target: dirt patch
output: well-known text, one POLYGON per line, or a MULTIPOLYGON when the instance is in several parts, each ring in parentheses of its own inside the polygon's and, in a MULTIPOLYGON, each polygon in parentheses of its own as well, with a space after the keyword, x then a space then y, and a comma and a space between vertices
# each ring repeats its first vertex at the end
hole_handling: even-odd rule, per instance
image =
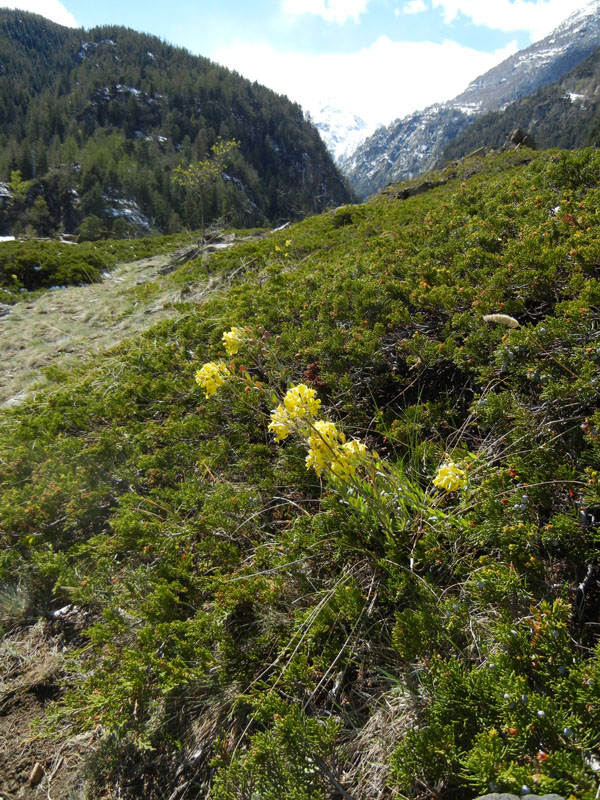
POLYGON ((42 736, 36 727, 36 721, 42 717, 49 703, 62 694, 61 681, 65 667, 63 652, 65 645, 65 630, 42 620, 31 627, 6 635, 0 644, 0 795, 3 800, 38 800, 42 798, 58 800, 85 796, 82 769, 94 746, 97 737, 94 732, 52 740, 42 736))

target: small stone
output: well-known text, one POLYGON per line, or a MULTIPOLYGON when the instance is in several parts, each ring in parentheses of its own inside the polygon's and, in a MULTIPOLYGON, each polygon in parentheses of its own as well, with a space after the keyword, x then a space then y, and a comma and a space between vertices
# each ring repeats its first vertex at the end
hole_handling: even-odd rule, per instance
POLYGON ((29 776, 28 781, 31 786, 36 786, 40 783, 43 778, 45 773, 43 768, 39 762, 36 762, 29 776))
MULTIPOLYGON (((521 796, 510 793, 496 793, 495 792, 478 797, 477 800, 521 800, 521 796)), ((527 796, 527 800, 565 800, 562 796, 555 794, 542 795, 544 796, 528 794, 527 796)))

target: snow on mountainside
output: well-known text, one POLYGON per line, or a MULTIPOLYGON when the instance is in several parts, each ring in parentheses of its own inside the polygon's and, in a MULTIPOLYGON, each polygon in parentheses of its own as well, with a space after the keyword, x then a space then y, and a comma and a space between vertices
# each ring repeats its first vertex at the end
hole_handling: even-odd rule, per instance
POLYGON ((600 146, 600 46, 587 58, 572 69, 558 81, 548 84, 500 109, 478 115, 465 131, 450 141, 444 150, 436 166, 441 167, 483 147, 500 148, 506 143, 507 132, 520 128, 528 133, 540 149, 556 148, 577 149, 600 146))
POLYGON ((312 120, 334 160, 339 164, 358 148, 373 129, 361 118, 350 112, 340 110, 329 104, 324 104, 312 116, 312 120))
POLYGON ((464 130, 478 115, 488 111, 500 109, 512 102, 558 80, 600 46, 600 0, 594 0, 566 20, 546 37, 512 56, 471 83, 464 92, 451 101, 418 111, 377 130, 350 156, 342 161, 340 166, 356 193, 364 197, 374 194, 390 182, 404 180, 420 175, 432 168, 450 141, 464 130))
POLYGON ((352 187, 359 196, 366 197, 382 189, 391 181, 409 179, 424 173, 433 167, 449 141, 466 129, 474 118, 464 111, 446 104, 436 104, 422 111, 416 112, 386 127, 380 128, 370 137, 348 158, 341 165, 341 170, 349 179, 352 187))
POLYGON ((545 38, 518 52, 471 83, 467 89, 450 103, 455 106, 466 106, 478 111, 495 110, 515 100, 530 94, 542 86, 556 81, 600 46, 600 0, 594 0, 586 6, 573 14, 545 38))

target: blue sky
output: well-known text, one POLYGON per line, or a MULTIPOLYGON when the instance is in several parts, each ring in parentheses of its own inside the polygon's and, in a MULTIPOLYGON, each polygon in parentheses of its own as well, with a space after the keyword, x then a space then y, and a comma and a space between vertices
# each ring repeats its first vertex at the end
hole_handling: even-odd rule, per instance
POLYGON ((119 24, 150 33, 223 64, 292 98, 314 115, 325 102, 364 118, 372 127, 457 95, 475 78, 517 50, 542 37, 574 11, 589 4, 589 0, 196 0, 175 0, 159 2, 144 0, 24 0, 7 5, 37 12, 63 24, 88 28, 103 24, 119 24))

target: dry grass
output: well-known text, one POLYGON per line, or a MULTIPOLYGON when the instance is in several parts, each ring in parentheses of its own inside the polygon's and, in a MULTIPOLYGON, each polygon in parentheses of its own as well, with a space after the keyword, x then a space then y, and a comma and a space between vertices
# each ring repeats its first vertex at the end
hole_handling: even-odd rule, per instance
MULTIPOLYGON (((17 304, 0 322, 0 408, 17 404, 33 391, 48 386, 49 380, 43 373, 44 368, 51 366, 68 367, 88 358, 177 313, 171 304, 181 299, 181 290, 163 273, 178 261, 176 252, 121 265, 100 283, 46 292, 27 303, 17 304)), ((208 283, 185 295, 185 301, 196 300, 209 289, 208 283)))
POLYGON ((0 642, 0 797, 36 800, 43 798, 76 797, 83 788, 82 770, 87 756, 94 745, 96 734, 91 732, 82 736, 68 735, 60 739, 51 740, 40 736, 36 729, 36 721, 43 715, 45 707, 61 692, 60 683, 64 675, 64 658, 61 652, 65 645, 65 637, 42 621, 31 627, 15 631, 0 642), (38 779, 30 780, 37 770, 38 779))
POLYGON ((417 719, 415 700, 406 688, 398 686, 384 693, 373 705, 371 716, 367 722, 347 744, 348 765, 342 779, 342 784, 352 787, 352 797, 356 800, 389 800, 395 796, 388 784, 390 756, 405 733, 416 725, 417 719))

